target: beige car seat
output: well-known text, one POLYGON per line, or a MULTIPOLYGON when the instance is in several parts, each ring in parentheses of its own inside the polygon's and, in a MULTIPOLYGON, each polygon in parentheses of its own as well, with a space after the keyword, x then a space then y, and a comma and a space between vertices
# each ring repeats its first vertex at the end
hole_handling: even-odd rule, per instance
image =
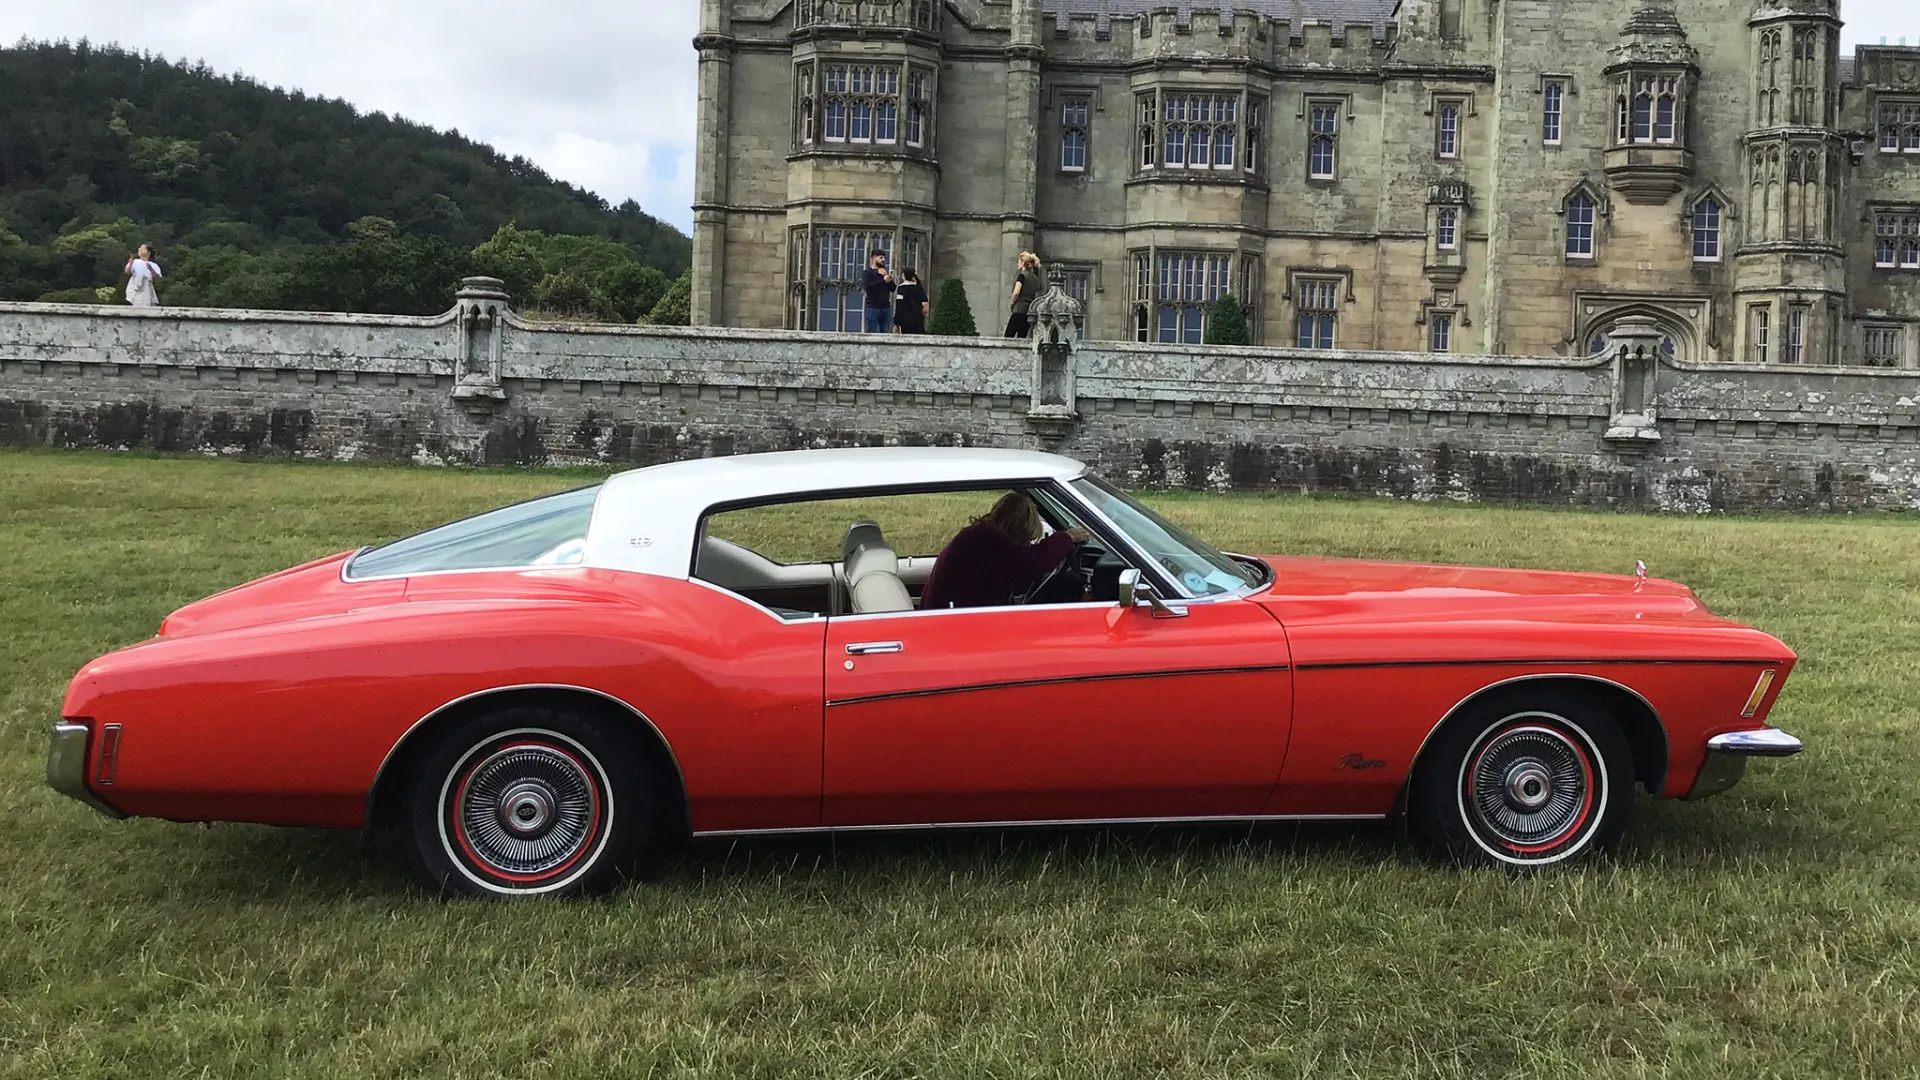
POLYGON ((849 528, 843 547, 844 569, 852 610, 856 614, 912 611, 914 607, 910 593, 898 574, 898 559, 895 552, 887 545, 876 523, 860 522, 849 528))

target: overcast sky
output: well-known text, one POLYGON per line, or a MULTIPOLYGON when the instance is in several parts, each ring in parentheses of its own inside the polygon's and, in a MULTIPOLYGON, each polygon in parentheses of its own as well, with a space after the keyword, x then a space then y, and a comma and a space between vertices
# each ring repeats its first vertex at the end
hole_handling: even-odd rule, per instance
MULTIPOLYGON (((0 0, 0 40, 84 38, 206 63, 223 72, 241 72, 265 83, 348 100, 365 111, 382 111, 468 135, 536 162, 551 174, 596 192, 616 204, 628 197, 682 230, 690 230, 697 63, 690 43, 697 24, 697 0, 460 0, 0 0)), ((1915 0, 1845 0, 1846 44, 1905 38, 1920 45, 1920 3, 1915 0)))

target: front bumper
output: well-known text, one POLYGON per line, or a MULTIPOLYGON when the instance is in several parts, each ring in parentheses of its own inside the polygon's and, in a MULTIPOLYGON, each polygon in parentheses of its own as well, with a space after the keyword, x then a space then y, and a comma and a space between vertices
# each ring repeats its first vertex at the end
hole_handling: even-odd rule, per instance
POLYGON ((1722 734, 1709 739, 1707 756, 1691 789, 1685 797, 1690 800, 1704 799, 1724 792, 1736 785, 1743 776, 1749 759, 1755 757, 1786 757, 1799 753, 1804 747, 1801 740, 1778 729, 1764 728, 1722 734))
POLYGON ((63 721, 55 724, 47 765, 47 782, 55 791, 84 803, 109 816, 118 819, 127 816, 100 799, 88 786, 86 780, 90 729, 88 725, 63 721))

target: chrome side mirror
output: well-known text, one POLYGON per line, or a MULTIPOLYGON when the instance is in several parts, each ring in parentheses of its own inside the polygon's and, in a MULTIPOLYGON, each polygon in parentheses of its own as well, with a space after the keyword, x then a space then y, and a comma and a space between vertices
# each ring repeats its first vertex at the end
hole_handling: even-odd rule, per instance
POLYGON ((1138 568, 1130 568, 1121 572, 1119 579, 1119 604, 1122 608, 1131 609, 1143 607, 1150 608, 1153 618, 1167 618, 1184 617, 1187 613, 1184 607, 1177 608, 1169 606, 1150 582, 1144 580, 1142 573, 1138 568))

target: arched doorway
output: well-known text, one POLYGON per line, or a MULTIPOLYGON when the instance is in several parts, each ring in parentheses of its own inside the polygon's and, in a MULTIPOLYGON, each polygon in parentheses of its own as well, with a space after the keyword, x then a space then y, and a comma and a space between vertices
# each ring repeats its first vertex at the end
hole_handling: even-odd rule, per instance
POLYGON ((1695 335, 1690 322, 1666 310, 1636 306, 1618 307, 1596 316, 1589 322, 1584 337, 1588 356, 1597 357, 1605 352, 1608 339, 1615 325, 1625 317, 1652 319, 1662 331, 1661 354, 1667 361, 1696 362, 1700 356, 1695 335))

